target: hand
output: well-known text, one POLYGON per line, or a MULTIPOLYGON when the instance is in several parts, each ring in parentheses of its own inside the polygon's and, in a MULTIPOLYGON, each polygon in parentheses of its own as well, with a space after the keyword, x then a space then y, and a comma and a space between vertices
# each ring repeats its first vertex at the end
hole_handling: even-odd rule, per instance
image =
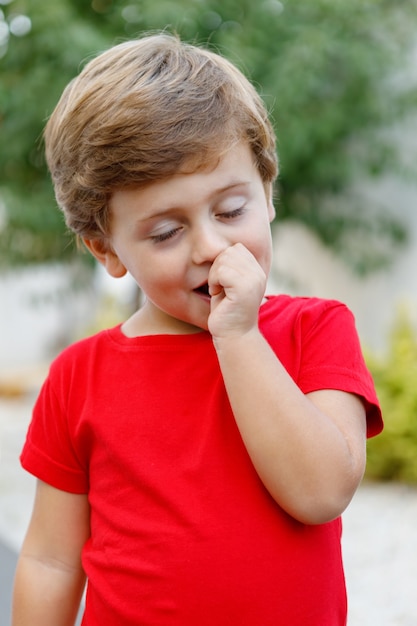
POLYGON ((208 280, 211 299, 211 310, 208 321, 208 328, 214 338, 242 335, 253 329, 258 327, 258 311, 265 293, 267 277, 254 256, 244 245, 238 243, 222 251, 215 260, 210 270, 208 280))

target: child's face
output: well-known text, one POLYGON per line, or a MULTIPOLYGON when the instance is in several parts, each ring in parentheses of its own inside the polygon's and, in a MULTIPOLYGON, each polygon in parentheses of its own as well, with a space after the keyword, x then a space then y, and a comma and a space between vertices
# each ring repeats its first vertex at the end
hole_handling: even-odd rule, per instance
POLYGON ((207 283, 210 268, 215 258, 226 248, 239 242, 249 250, 267 275, 270 270, 272 252, 270 224, 274 214, 270 193, 266 191, 247 145, 242 142, 223 156, 215 168, 201 169, 192 173, 179 173, 165 180, 154 182, 143 188, 130 188, 115 192, 110 201, 111 221, 110 243, 111 249, 99 255, 90 241, 85 243, 113 276, 121 276, 127 271, 132 275, 146 296, 146 303, 137 318, 145 320, 148 333, 171 332, 195 332, 199 329, 207 329, 207 322, 210 311, 210 298, 201 286, 207 283))

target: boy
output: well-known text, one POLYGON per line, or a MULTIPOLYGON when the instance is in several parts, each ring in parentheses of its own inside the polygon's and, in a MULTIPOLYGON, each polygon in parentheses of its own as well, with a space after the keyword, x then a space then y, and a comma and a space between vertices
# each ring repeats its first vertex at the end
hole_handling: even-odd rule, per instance
POLYGON ((271 260, 272 185, 277 173, 274 135, 263 104, 253 87, 232 64, 216 54, 182 43, 173 36, 161 34, 118 45, 90 62, 65 91, 49 121, 45 132, 47 158, 58 200, 68 225, 114 278, 130 272, 146 296, 146 302, 126 323, 71 346, 56 359, 39 396, 21 459, 24 467, 39 479, 33 514, 17 568, 14 597, 14 626, 73 625, 86 577, 88 581, 84 626, 338 626, 346 623, 346 598, 340 546, 341 516, 360 482, 365 466, 365 439, 381 431, 381 417, 372 382, 361 354, 352 316, 341 303, 313 299, 264 296, 271 260))

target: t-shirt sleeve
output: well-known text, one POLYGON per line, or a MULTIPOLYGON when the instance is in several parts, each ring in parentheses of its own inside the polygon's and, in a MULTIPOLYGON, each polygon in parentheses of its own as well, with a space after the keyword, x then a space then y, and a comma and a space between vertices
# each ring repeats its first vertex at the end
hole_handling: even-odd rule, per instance
POLYGON ((344 304, 334 301, 316 301, 316 306, 307 307, 298 318, 296 333, 300 334, 301 353, 298 384, 305 393, 327 388, 340 390, 358 395, 364 402, 367 414, 367 432, 368 438, 377 434, 383 429, 382 416, 373 381, 364 359, 352 312, 344 304))
POLYGON ((22 466, 29 472, 41 480, 61 490, 73 493, 82 494, 88 492, 88 475, 74 443, 74 438, 71 432, 64 405, 58 396, 59 386, 54 385, 54 377, 50 374, 42 387, 34 408, 32 418, 20 458, 22 466))

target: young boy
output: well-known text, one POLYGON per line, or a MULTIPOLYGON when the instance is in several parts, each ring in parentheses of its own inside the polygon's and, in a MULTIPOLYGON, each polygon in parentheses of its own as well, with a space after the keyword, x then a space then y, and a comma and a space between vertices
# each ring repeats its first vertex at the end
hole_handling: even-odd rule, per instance
POLYGON ((114 278, 129 272, 147 297, 145 303, 127 322, 69 347, 55 360, 38 399, 21 459, 24 467, 39 479, 33 514, 18 564, 14 596, 14 626, 57 626, 73 624, 87 577, 84 626, 340 626, 346 623, 346 597, 340 545, 341 516, 360 482, 364 471, 366 434, 376 435, 383 426, 372 382, 363 360, 351 313, 339 302, 283 296, 264 297, 271 260, 272 187, 277 171, 274 135, 264 107, 254 88, 232 64, 216 54, 181 42, 175 37, 162 33, 118 45, 91 61, 66 89, 46 128, 46 153, 57 196, 68 225, 114 278))

